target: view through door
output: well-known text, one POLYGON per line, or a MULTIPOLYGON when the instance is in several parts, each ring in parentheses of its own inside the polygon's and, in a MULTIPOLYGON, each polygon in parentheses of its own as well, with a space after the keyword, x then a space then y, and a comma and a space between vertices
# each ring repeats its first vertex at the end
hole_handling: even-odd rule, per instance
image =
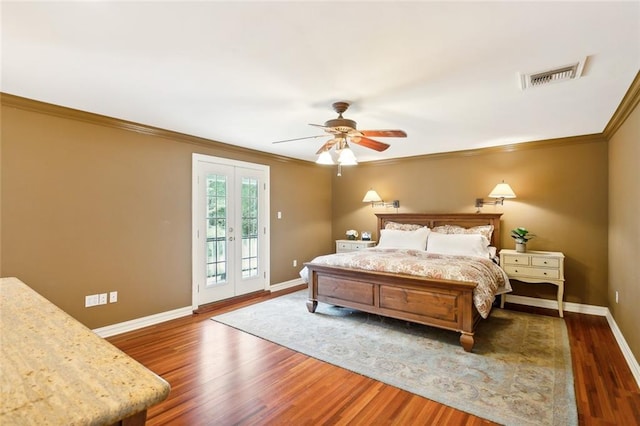
POLYGON ((267 289, 269 284, 268 277, 269 242, 268 225, 268 184, 269 170, 267 166, 195 154, 193 160, 193 194, 192 198, 193 222, 193 307, 261 290, 267 289))

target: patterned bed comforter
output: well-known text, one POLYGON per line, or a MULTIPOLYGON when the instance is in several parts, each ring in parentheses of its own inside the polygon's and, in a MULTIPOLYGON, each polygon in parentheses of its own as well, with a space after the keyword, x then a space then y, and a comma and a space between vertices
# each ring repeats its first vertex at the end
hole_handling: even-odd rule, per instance
MULTIPOLYGON (((509 280, 503 270, 490 259, 468 256, 456 256, 435 254, 417 250, 401 249, 384 249, 373 248, 365 250, 327 255, 316 257, 311 263, 323 264, 332 266, 374 271, 414 275, 437 279, 442 279, 477 283, 474 293, 474 304, 482 317, 487 319, 496 295, 511 291, 509 280)), ((308 272, 306 266, 300 273, 301 277, 308 282, 308 272)))

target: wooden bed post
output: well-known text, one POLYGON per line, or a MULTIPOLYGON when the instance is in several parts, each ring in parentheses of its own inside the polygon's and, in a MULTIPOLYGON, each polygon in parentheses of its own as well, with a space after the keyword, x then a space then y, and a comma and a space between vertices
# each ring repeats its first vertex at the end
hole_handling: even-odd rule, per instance
POLYGON ((310 313, 314 313, 316 309, 318 304, 317 300, 308 300, 306 303, 307 308, 310 313))
POLYGON ((474 344, 474 333, 472 333, 462 332, 460 338, 460 343, 463 348, 466 352, 471 352, 474 344))
POLYGON ((309 279, 308 288, 308 300, 306 303, 307 308, 310 313, 314 313, 316 309, 318 304, 317 297, 317 276, 314 270, 308 270, 308 281, 309 279))

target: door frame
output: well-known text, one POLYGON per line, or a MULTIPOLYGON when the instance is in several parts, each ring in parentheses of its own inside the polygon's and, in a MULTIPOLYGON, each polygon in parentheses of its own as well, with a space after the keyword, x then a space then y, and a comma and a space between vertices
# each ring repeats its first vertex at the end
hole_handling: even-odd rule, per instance
POLYGON ((192 194, 191 199, 192 221, 192 232, 191 236, 192 252, 191 260, 192 270, 192 310, 198 309, 198 292, 196 274, 198 273, 195 260, 199 248, 197 235, 198 231, 198 212, 196 207, 197 203, 198 191, 198 163, 203 162, 259 170, 265 174, 264 209, 264 254, 260 257, 260 261, 264 263, 264 290, 269 290, 270 284, 270 173, 270 167, 266 165, 260 164, 196 153, 192 153, 192 194))

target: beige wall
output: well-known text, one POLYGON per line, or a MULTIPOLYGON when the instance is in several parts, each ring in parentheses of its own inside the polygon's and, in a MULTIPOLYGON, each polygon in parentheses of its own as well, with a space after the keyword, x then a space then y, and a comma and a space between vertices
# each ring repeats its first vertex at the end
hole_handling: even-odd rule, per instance
POLYGON ((10 106, 11 97, 3 96, 2 119, 1 276, 16 276, 87 326, 95 328, 191 305, 191 157, 194 152, 269 165, 271 182, 271 284, 297 279, 299 267, 292 267, 293 258, 300 263, 331 250, 331 171, 313 164, 201 141, 189 143, 178 134, 173 138, 140 133, 92 123, 97 117, 27 101, 17 102, 35 111, 10 106), (88 308, 83 307, 85 295, 119 291, 118 303, 88 308), (281 220, 276 219, 276 211, 284 212, 281 220))
MULTIPOLYGON (((480 150, 475 153, 464 153, 418 157, 396 161, 363 164, 344 171, 342 177, 334 176, 333 207, 333 238, 342 238, 345 230, 352 228, 360 230, 375 230, 376 220, 374 213, 378 211, 394 212, 394 209, 374 208, 360 201, 371 186, 386 200, 400 199, 400 212, 475 212, 474 203, 476 197, 487 198, 487 194, 503 179, 510 184, 517 195, 517 199, 505 201, 504 206, 486 206, 481 210, 488 213, 503 212, 502 227, 507 231, 518 226, 524 226, 537 235, 528 245, 531 250, 562 251, 565 255, 565 301, 602 306, 607 306, 607 142, 601 137, 586 137, 564 142, 525 144, 512 150, 480 150)), ((515 294, 555 299, 556 287, 550 284, 515 284, 515 294)), ((514 241, 504 232, 501 245, 505 248, 514 248, 514 241)))
MULTIPOLYGON (((102 124, 99 117, 3 96, 1 137, 0 276, 17 276, 89 327, 95 328, 191 305, 190 208, 191 156, 193 152, 270 165, 271 171, 271 284, 297 279, 298 268, 291 267, 293 258, 300 263, 333 249, 333 240, 343 238, 345 229, 375 230, 375 212, 390 212, 394 209, 374 208, 360 200, 371 186, 386 200, 400 199, 400 212, 473 212, 475 197, 484 197, 502 178, 509 182, 519 197, 500 206, 484 206, 483 212, 503 212, 503 230, 523 225, 538 235, 530 243, 530 249, 563 251, 566 256, 566 301, 609 307, 637 358, 640 351, 638 269, 640 231, 636 215, 639 210, 638 141, 640 117, 637 108, 607 144, 602 136, 582 137, 567 140, 363 164, 343 170, 343 177, 335 177, 335 169, 191 138, 169 132, 145 134, 102 124), (119 303, 84 309, 84 295, 119 290, 119 303), (620 304, 614 304, 614 291, 620 292, 620 304), (276 211, 284 212, 282 220, 276 220, 276 211)), ((516 294, 554 298, 554 286, 515 284, 516 294)), ((513 241, 504 234, 502 247, 513 247, 513 241)))
POLYGON ((639 170, 640 158, 640 108, 636 108, 609 141, 609 265, 609 307, 616 322, 623 334, 636 359, 640 360, 640 284, 640 174, 639 170), (615 302, 615 291, 619 293, 619 303, 615 302))

